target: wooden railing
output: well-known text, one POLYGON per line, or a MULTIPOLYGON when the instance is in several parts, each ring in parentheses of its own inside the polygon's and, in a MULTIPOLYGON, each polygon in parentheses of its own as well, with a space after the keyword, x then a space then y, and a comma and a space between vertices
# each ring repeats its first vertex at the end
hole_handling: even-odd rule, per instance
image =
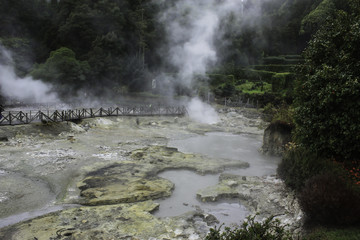
POLYGON ((0 125, 11 125, 28 124, 34 122, 54 122, 71 121, 84 119, 89 118, 112 116, 160 116, 164 115, 173 116, 179 116, 187 114, 187 109, 183 106, 153 106, 128 106, 111 108, 101 108, 95 109, 91 108, 87 109, 56 110, 36 111, 5 111, 1 113, 0 125))

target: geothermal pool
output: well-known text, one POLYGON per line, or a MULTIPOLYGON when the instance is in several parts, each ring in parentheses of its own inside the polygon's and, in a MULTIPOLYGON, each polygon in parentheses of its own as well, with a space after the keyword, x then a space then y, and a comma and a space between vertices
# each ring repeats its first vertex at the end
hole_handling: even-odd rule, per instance
MULTIPOLYGON (((245 134, 237 135, 229 133, 219 132, 215 132, 184 139, 169 141, 168 146, 178 148, 179 151, 186 153, 199 153, 214 158, 236 160, 248 162, 251 167, 244 169, 228 169, 224 172, 244 176, 258 176, 271 175, 276 173, 276 169, 280 159, 276 157, 265 156, 259 152, 262 142, 260 137, 256 135, 245 134)), ((159 201, 161 208, 154 214, 159 217, 176 216, 196 209, 200 209, 207 213, 214 215, 221 222, 228 226, 232 224, 239 224, 249 213, 245 207, 238 202, 240 201, 233 199, 226 199, 220 202, 212 203, 203 203, 196 198, 196 194, 198 190, 217 184, 218 180, 219 174, 209 175, 202 176, 191 171, 185 170, 173 170, 162 172, 159 176, 170 180, 176 185, 172 196, 166 199, 159 201)))
MULTIPOLYGON (((0 157, 0 182, 7 185, 1 184, 0 193, 0 228, 20 221, 73 206, 64 204, 63 198, 66 192, 68 201, 79 196, 75 186, 82 168, 97 163, 106 164, 122 161, 127 158, 130 151, 152 145, 165 145, 178 148, 179 151, 187 153, 197 153, 221 160, 230 159, 249 163, 251 167, 244 169, 227 169, 225 172, 245 176, 257 176, 270 175, 275 173, 279 158, 272 158, 263 155, 258 151, 262 143, 262 136, 258 134, 236 134, 221 132, 213 132, 202 135, 190 131, 172 118, 155 118, 141 118, 139 127, 133 118, 106 118, 89 121, 97 126, 85 132, 75 133, 65 133, 48 139, 41 136, 44 131, 51 131, 43 126, 30 131, 39 131, 38 135, 25 135, 1 146, 0 157), (67 135, 74 135, 75 141, 70 141, 67 135), (173 121, 175 125, 168 125, 173 121)), ((160 173, 160 177, 167 178, 175 184, 175 188, 171 197, 154 201, 160 203, 160 209, 154 213, 157 217, 177 216, 189 211, 200 209, 217 217, 222 224, 239 223, 249 213, 239 202, 233 199, 215 203, 203 203, 197 200, 196 195, 198 190, 217 184, 219 175, 208 175, 202 176, 191 171, 181 170, 173 170, 160 173)), ((236 118, 236 126, 246 126, 236 118)), ((188 120, 182 120, 186 125, 188 120)))

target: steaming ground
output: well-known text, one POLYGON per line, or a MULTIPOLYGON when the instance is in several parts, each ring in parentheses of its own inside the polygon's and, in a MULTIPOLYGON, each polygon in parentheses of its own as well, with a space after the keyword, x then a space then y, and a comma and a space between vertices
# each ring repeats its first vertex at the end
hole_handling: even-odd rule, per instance
POLYGON ((8 99, 17 99, 18 101, 27 102, 27 103, 32 102, 36 103, 41 102, 60 102, 60 101, 56 93, 52 92, 52 86, 43 82, 40 80, 36 80, 30 77, 21 78, 17 76, 14 70, 14 63, 10 52, 0 45, 0 91, 2 96, 8 99))
MULTIPOLYGON (((182 118, 170 117, 140 117, 137 124, 136 118, 120 117, 89 119, 78 125, 72 123, 46 124, 34 124, 23 126, 0 127, 0 136, 6 135, 10 138, 8 142, 1 142, 0 163, 0 222, 1 227, 47 212, 69 207, 74 209, 65 210, 50 215, 64 222, 60 223, 53 222, 57 227, 66 225, 79 224, 76 220, 78 212, 76 206, 67 205, 81 201, 77 184, 88 173, 101 168, 106 169, 117 164, 128 162, 130 155, 134 150, 157 146, 173 146, 174 142, 201 138, 210 132, 221 132, 225 134, 244 136, 248 134, 257 141, 261 141, 264 124, 255 110, 237 109, 239 110, 221 110, 218 116, 219 122, 213 125, 197 123, 186 117, 182 118)), ((211 220, 199 219, 196 214, 183 216, 178 218, 165 218, 157 221, 153 215, 148 221, 149 215, 144 216, 144 220, 138 219, 133 221, 144 221, 148 224, 163 221, 159 226, 166 224, 166 230, 172 233, 166 236, 178 236, 171 239, 180 239, 180 235, 195 239, 202 234, 206 234, 211 220), (181 224, 191 224, 182 230, 181 224)), ((111 206, 100 207, 82 210, 84 214, 89 213, 84 220, 79 220, 84 226, 90 223, 93 218, 99 224, 88 229, 95 229, 99 227, 109 227, 108 217, 103 216, 98 219, 94 214, 98 211, 105 214, 109 211, 118 215, 124 211, 110 210, 111 206)), ((42 232, 48 234, 41 226, 45 224, 50 224, 47 228, 52 230, 51 221, 43 217, 31 223, 32 227, 23 228, 21 224, 0 230, 0 237, 18 231, 33 229, 34 233, 42 232), (34 223, 42 220, 46 221, 38 225, 34 223)), ((126 227, 126 220, 131 216, 125 216, 111 222, 121 221, 114 232, 108 231, 109 238, 116 238, 115 233, 126 227)), ((234 207, 233 202, 225 202, 225 207, 218 214, 226 214, 234 207)), ((209 196, 216 197, 208 188, 202 190, 201 197, 205 199, 209 196)), ((261 186, 262 190, 253 192, 260 193, 265 191, 270 185, 266 187, 257 182, 255 186, 261 186)), ((234 179, 225 183, 237 186, 238 179, 234 179)), ((219 133, 209 134, 215 143, 219 133)), ((274 189, 269 188, 270 194, 274 194, 274 189)), ((125 212, 128 206, 121 205, 125 212)), ((278 188, 282 189, 281 185, 275 182, 278 188)), ((252 192, 248 188, 242 192, 252 192)), ((139 226, 143 226, 144 222, 138 222, 139 226)), ((90 234, 86 229, 82 234, 90 234)), ((159 229, 150 227, 154 232, 159 229)), ((246 186, 251 186, 250 179, 246 186)), ((276 204, 283 201, 277 199, 276 204)), ((275 180, 265 180, 270 183, 275 180)), ((277 195, 271 198, 279 199, 277 195)), ((273 207, 265 206, 271 210, 273 207)), ((219 180, 215 179, 214 185, 219 180)), ((260 207, 262 202, 258 200, 260 207)))
MULTIPOLYGON (((72 185, 74 180, 84 172, 85 167, 95 164, 104 165, 127 158, 129 151, 150 145, 166 145, 170 139, 184 139, 208 131, 222 131, 251 132, 262 133, 256 126, 261 122, 259 119, 249 120, 245 118, 231 119, 223 116, 223 121, 217 125, 203 125, 183 119, 167 118, 140 118, 140 126, 136 125, 135 118, 102 118, 86 120, 81 127, 72 123, 60 123, 53 125, 33 124, 7 127, 3 125, 0 129, 0 135, 9 135, 9 142, 1 142, 0 165, 2 183, 6 178, 7 185, 1 184, 1 209, 0 214, 2 218, 23 212, 32 210, 56 203, 61 203, 63 198, 68 192, 67 187, 72 185), (19 182, 29 182, 26 184, 19 184, 19 182), (37 195, 41 201, 35 199, 37 195), (28 193, 30 188, 33 193, 28 193), (177 120, 179 123, 174 124, 177 120)), ((71 191, 76 190, 76 186, 72 186, 71 191)))

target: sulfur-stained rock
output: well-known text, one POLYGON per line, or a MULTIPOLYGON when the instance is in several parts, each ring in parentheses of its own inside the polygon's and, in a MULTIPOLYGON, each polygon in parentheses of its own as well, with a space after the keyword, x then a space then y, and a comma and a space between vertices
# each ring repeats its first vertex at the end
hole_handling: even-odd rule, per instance
POLYGON ((180 217, 158 219, 151 214, 159 205, 150 201, 133 204, 121 204, 90 207, 84 207, 74 208, 53 213, 17 224, 11 227, 1 228, 0 235, 0 239, 15 240, 31 240, 35 239, 42 240, 56 239, 61 240, 69 239, 74 240, 125 239, 203 239, 206 234, 208 227, 202 230, 197 229, 195 222, 200 220, 204 220, 206 216, 201 213, 193 212, 180 217))
POLYGON ((302 223, 301 221, 302 217, 302 212, 294 194, 288 191, 282 181, 272 176, 262 177, 248 177, 244 178, 241 176, 229 174, 221 174, 219 184, 200 190, 197 194, 198 198, 205 202, 216 201, 226 198, 236 198, 254 214, 256 213, 260 213, 260 218, 265 218, 272 215, 275 216, 285 223, 292 223, 292 230, 301 228, 302 223), (230 181, 232 184, 228 185, 230 181), (238 184, 234 184, 235 181, 238 184))
POLYGON ((152 146, 133 151, 130 156, 132 160, 117 163, 89 172, 86 176, 78 185, 81 191, 82 198, 80 203, 86 205, 98 205, 122 203, 129 203, 161 198, 170 196, 174 186, 172 183, 165 179, 157 177, 157 173, 169 169, 191 169, 202 174, 219 172, 229 167, 247 167, 249 164, 237 161, 229 160, 220 161, 217 159, 206 158, 202 156, 194 154, 185 154, 180 152, 175 148, 160 146, 152 146))

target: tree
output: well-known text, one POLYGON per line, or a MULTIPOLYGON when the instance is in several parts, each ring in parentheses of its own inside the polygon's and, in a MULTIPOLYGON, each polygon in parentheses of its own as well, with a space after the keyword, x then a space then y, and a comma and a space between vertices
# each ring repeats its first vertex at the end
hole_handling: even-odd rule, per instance
POLYGON ((72 93, 78 89, 86 84, 86 78, 90 70, 89 65, 87 61, 80 61, 75 58, 75 54, 70 48, 63 47, 51 52, 49 57, 44 64, 39 65, 30 73, 34 78, 43 80, 51 83, 56 86, 61 95, 64 95, 72 93), (69 91, 69 85, 73 91, 69 91))
POLYGON ((303 78, 299 80, 297 91, 295 120, 297 125, 297 140, 304 146, 317 153, 321 156, 332 157, 339 161, 343 161, 358 160, 360 155, 360 104, 360 23, 360 4, 358 0, 348 0, 342 1, 341 10, 337 10, 333 19, 329 19, 319 30, 313 37, 304 53, 305 61, 302 67, 303 78))

